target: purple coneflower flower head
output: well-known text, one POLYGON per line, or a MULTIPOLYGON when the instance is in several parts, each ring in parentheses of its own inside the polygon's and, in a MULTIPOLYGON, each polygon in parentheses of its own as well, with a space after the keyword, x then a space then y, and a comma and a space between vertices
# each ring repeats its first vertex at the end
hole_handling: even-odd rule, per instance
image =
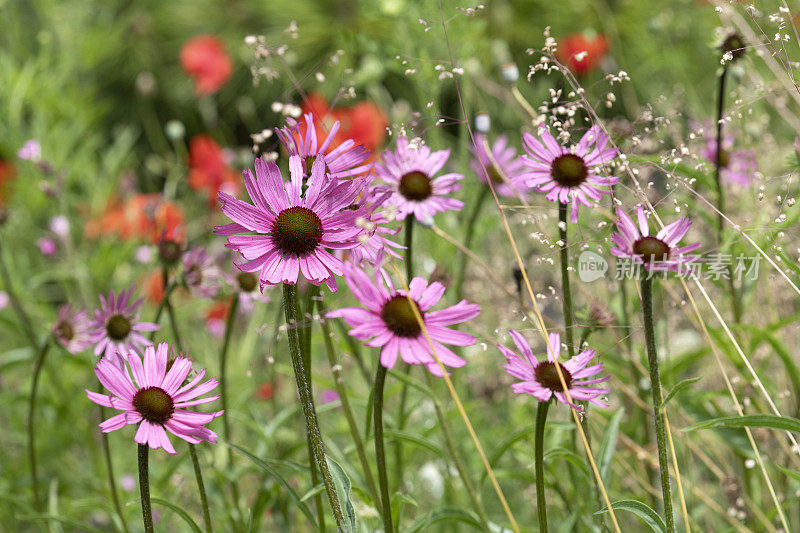
POLYGON ((271 301, 270 297, 262 293, 259 286, 259 277, 254 273, 241 271, 236 265, 238 261, 233 261, 233 272, 224 274, 225 279, 235 292, 238 298, 238 308, 241 313, 248 314, 252 312, 256 302, 265 303, 271 301))
POLYGON ((480 134, 475 134, 475 145, 469 145, 474 157, 470 161, 470 167, 477 176, 480 181, 486 183, 488 175, 497 194, 506 197, 526 196, 530 188, 526 183, 529 171, 528 167, 522 161, 513 147, 508 145, 507 137, 502 135, 498 137, 491 149, 491 158, 486 149, 487 138, 480 134), (498 163, 496 167, 491 159, 498 163))
POLYGON ((59 307, 57 318, 52 329, 53 338, 60 344, 70 353, 75 354, 79 353, 87 349, 92 345, 91 328, 91 324, 88 316, 85 311, 76 309, 67 303, 59 307))
POLYGON ((460 188, 463 175, 455 173, 444 174, 436 177, 437 173, 443 168, 449 157, 450 149, 431 152, 429 147, 410 143, 405 136, 400 136, 397 141, 397 149, 393 152, 388 150, 383 153, 381 162, 375 165, 375 173, 391 187, 393 193, 388 200, 388 204, 397 207, 396 219, 401 220, 412 214, 420 221, 430 221, 435 213, 450 210, 460 210, 465 203, 447 196, 460 188))
POLYGON ((596 355, 596 350, 586 349, 562 364, 558 360, 561 349, 560 335, 554 332, 550 332, 546 361, 538 361, 524 337, 516 330, 509 331, 519 353, 501 345, 497 347, 508 360, 504 367, 507 373, 522 381, 512 385, 512 390, 516 393, 525 393, 545 402, 555 396, 559 402, 570 405, 578 411, 582 411, 581 407, 569 402, 563 388, 565 384, 572 400, 587 401, 601 407, 609 407, 600 397, 609 393, 611 389, 594 387, 594 385, 608 380, 609 376, 595 378, 604 368, 602 363, 588 365, 596 355), (564 384, 559 380, 558 369, 560 369, 564 384))
POLYGON ((204 248, 200 247, 194 247, 183 255, 183 278, 188 288, 195 296, 203 298, 212 298, 216 296, 220 289, 222 278, 222 274, 219 268, 214 264, 212 259, 204 248))
POLYGON ((219 396, 198 398, 217 387, 217 379, 212 379, 200 384, 205 374, 205 368, 186 384, 193 362, 185 357, 178 357, 168 362, 168 343, 160 343, 157 349, 150 345, 144 350, 144 361, 133 351, 129 351, 123 356, 128 365, 120 368, 106 358, 101 359, 95 367, 95 372, 102 385, 111 393, 107 395, 86 390, 88 398, 97 404, 123 411, 101 423, 100 428, 105 433, 120 429, 127 425, 140 424, 133 440, 140 444, 147 444, 152 449, 163 448, 167 453, 176 454, 166 431, 188 442, 195 444, 205 441, 216 443, 217 434, 204 426, 220 415, 223 411, 205 413, 190 411, 185 408, 217 400, 219 396))
MULTIPOLYGON (((720 177, 726 181, 741 186, 748 186, 752 180, 757 168, 755 153, 753 150, 740 149, 734 150, 734 136, 724 135, 722 141, 722 149, 720 157, 720 177)), ((702 152, 702 156, 713 164, 716 162, 716 149, 717 143, 712 131, 711 136, 707 136, 704 148, 702 152)))
POLYGON ((642 206, 637 206, 638 227, 625 212, 618 210, 617 231, 611 238, 615 245, 610 248, 611 253, 617 257, 629 259, 635 263, 641 264, 649 271, 658 272, 670 270, 678 272, 682 270, 686 264, 698 260, 697 256, 690 253, 700 247, 701 243, 680 247, 679 242, 687 233, 692 223, 688 218, 684 217, 664 227, 654 235, 650 235, 648 219, 642 206))
MULTIPOLYGON (((91 339, 95 346, 94 351, 95 355, 103 354, 105 357, 115 359, 118 353, 122 354, 134 349, 141 350, 142 347, 152 344, 142 333, 160 329, 158 324, 138 321, 142 299, 131 302, 131 297, 134 291, 134 285, 127 291, 122 291, 117 298, 112 290, 107 297, 100 295, 100 307, 95 310, 94 317, 91 322, 91 339)), ((124 365, 120 357, 119 366, 124 365)))
POLYGON ((336 290, 335 276, 343 273, 343 262, 326 249, 352 249, 359 245, 357 237, 365 231, 354 223, 365 214, 362 208, 350 209, 361 190, 362 179, 347 180, 331 179, 325 175, 325 162, 320 158, 316 158, 305 188, 301 157, 290 156, 289 166, 292 181, 285 183, 276 164, 259 158, 255 163, 255 179, 249 169, 243 173, 246 189, 256 205, 239 200, 224 192, 218 194, 222 210, 234 223, 215 227, 215 234, 228 236, 227 247, 239 252, 246 261, 237 266, 244 272, 260 272, 261 290, 266 284, 296 283, 300 273, 315 286, 325 282, 332 292, 336 290), (240 235, 247 232, 254 234, 240 235))
POLYGON ((325 139, 318 144, 312 113, 304 114, 305 136, 302 131, 303 122, 298 122, 291 117, 287 118, 287 126, 275 130, 280 141, 290 156, 296 155, 302 159, 304 173, 311 172, 315 158, 322 158, 326 165, 330 176, 334 178, 342 178, 363 175, 370 171, 372 164, 367 162, 371 155, 369 151, 362 145, 356 145, 354 140, 348 139, 330 150, 340 127, 340 121, 335 121, 325 139))
POLYGON ((546 194, 545 198, 550 201, 572 205, 570 222, 577 222, 578 205, 582 204, 588 207, 601 199, 601 195, 611 193, 603 187, 610 187, 618 181, 618 177, 608 177, 599 175, 601 168, 612 161, 618 155, 615 148, 606 148, 610 138, 597 126, 592 126, 575 146, 571 148, 561 146, 546 128, 540 128, 538 133, 541 141, 529 133, 523 133, 523 142, 526 154, 520 158, 529 168, 527 184, 546 194))
POLYGON ((348 263, 345 267, 345 281, 355 296, 364 306, 344 308, 328 313, 329 317, 342 317, 352 328, 348 334, 366 342, 367 346, 382 347, 380 362, 386 368, 393 368, 399 354, 406 364, 424 365, 433 375, 442 376, 442 371, 432 353, 431 346, 416 317, 411 305, 415 305, 420 314, 439 360, 446 366, 457 368, 463 366, 467 362, 443 345, 467 346, 472 345, 477 341, 472 335, 445 327, 472 319, 480 313, 479 306, 463 300, 456 305, 437 311, 429 311, 443 296, 445 288, 440 282, 427 283, 421 276, 411 280, 408 294, 414 303, 410 302, 404 290, 395 290, 386 274, 373 280, 363 271, 348 263))

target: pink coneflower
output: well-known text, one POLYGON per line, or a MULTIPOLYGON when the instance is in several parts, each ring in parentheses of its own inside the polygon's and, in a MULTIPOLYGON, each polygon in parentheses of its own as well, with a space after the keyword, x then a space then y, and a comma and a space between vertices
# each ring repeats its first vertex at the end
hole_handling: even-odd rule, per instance
MULTIPOLYGON (((100 295, 100 308, 96 309, 91 325, 91 341, 96 344, 94 350, 95 355, 103 354, 106 358, 116 358, 116 353, 123 354, 132 349, 140 349, 144 346, 152 344, 142 333, 158 330, 160 326, 154 323, 139 322, 140 307, 143 300, 141 298, 131 303, 130 300, 134 290, 134 285, 127 291, 122 291, 117 298, 112 290, 107 297, 100 295)), ((119 365, 123 364, 120 358, 119 365)))
POLYGON ((261 289, 267 284, 296 283, 300 273, 315 286, 325 282, 332 292, 336 290, 335 275, 342 275, 343 264, 326 249, 350 249, 360 245, 357 237, 365 231, 354 222, 365 214, 362 208, 349 209, 361 190, 361 179, 345 180, 331 179, 324 174, 325 164, 322 158, 316 158, 309 179, 305 180, 300 156, 291 156, 289 163, 291 182, 284 183, 276 163, 255 159, 255 179, 249 169, 243 173, 245 185, 255 205, 249 204, 223 192, 218 195, 222 210, 234 223, 215 227, 215 234, 228 236, 227 247, 240 253, 247 261, 237 266, 244 272, 260 272, 261 289), (249 231, 256 234, 239 235, 249 231))
POLYGON ((410 143, 405 136, 400 136, 397 141, 397 149, 393 152, 388 150, 383 153, 381 162, 376 164, 375 173, 392 188, 393 193, 387 202, 397 208, 396 220, 402 220, 409 215, 413 215, 420 221, 430 221, 435 213, 450 210, 459 210, 464 206, 463 202, 446 196, 460 189, 463 175, 455 173, 450 173, 435 177, 444 166, 450 155, 450 149, 431 152, 429 147, 410 143))
POLYGON ((334 142, 340 127, 340 122, 335 120, 323 141, 318 144, 316 128, 314 126, 314 114, 306 113, 303 121, 298 122, 291 117, 287 118, 287 126, 275 130, 276 134, 290 156, 296 155, 302 159, 305 173, 311 172, 315 159, 320 157, 324 160, 331 178, 342 178, 363 175, 370 171, 372 164, 367 162, 372 154, 362 145, 357 146, 354 140, 348 139, 338 144, 334 142))
POLYGON ((221 270, 214 264, 212 259, 204 248, 200 247, 194 247, 183 255, 183 278, 187 286, 194 296, 205 298, 212 298, 216 296, 220 289, 222 278, 221 270))
POLYGON ((616 223, 618 231, 612 235, 612 240, 617 245, 610 248, 611 253, 617 257, 629 259, 635 263, 643 265, 649 271, 681 271, 686 264, 698 260, 697 256, 689 253, 701 246, 701 242, 678 248, 679 242, 687 233, 692 223, 688 218, 684 217, 664 227, 654 236, 649 235, 649 224, 643 206, 637 206, 638 227, 628 215, 621 210, 617 211, 618 219, 616 223))
POLYGON ((88 316, 85 311, 76 309, 68 304, 64 304, 59 308, 57 318, 52 330, 53 338, 69 352, 75 354, 82 352, 92 345, 91 330, 91 324, 88 316))
POLYGON ((251 272, 243 272, 236 267, 237 260, 232 264, 233 272, 222 274, 227 282, 234 290, 238 299, 238 311, 244 314, 248 314, 252 312, 255 306, 255 302, 266 303, 270 301, 270 297, 262 293, 259 286, 259 279, 257 275, 251 272))
MULTIPOLYGON (((442 372, 431 351, 431 347, 422 330, 404 290, 395 290, 387 276, 383 275, 384 281, 370 279, 366 273, 350 264, 346 264, 344 276, 348 286, 364 307, 353 307, 338 309, 328 314, 332 317, 341 317, 353 328, 348 334, 366 342, 367 346, 382 347, 380 362, 386 368, 392 369, 399 355, 408 364, 424 365, 433 375, 442 376, 442 372)), ((466 346, 473 345, 477 340, 471 335, 445 327, 472 319, 480 313, 479 306, 463 300, 456 305, 437 311, 428 311, 442 298, 445 288, 441 283, 435 282, 429 284, 419 276, 410 281, 409 294, 421 316, 439 359, 446 366, 458 368, 467 362, 443 345, 466 346)))
POLYGON ((485 145, 487 140, 482 134, 475 134, 475 146, 469 145, 474 157, 470 161, 470 167, 477 176, 479 180, 486 183, 487 172, 497 194, 506 197, 515 197, 519 194, 525 196, 530 189, 526 182, 529 170, 519 157, 515 149, 508 145, 507 137, 502 135, 498 137, 491 149, 491 159, 485 145), (496 163, 499 169, 492 163, 492 157, 496 163))
POLYGON ((541 192, 546 192, 546 200, 572 205, 571 222, 576 223, 579 203, 589 207, 595 202, 601 200, 601 195, 612 192, 602 187, 612 186, 618 181, 618 177, 605 177, 598 174, 602 166, 612 161, 617 155, 616 148, 605 148, 610 138, 596 125, 589 129, 576 146, 571 149, 560 145, 545 127, 538 131, 541 142, 528 132, 523 133, 523 144, 528 155, 524 155, 520 158, 533 171, 528 174, 527 184, 541 192))
MULTIPOLYGON (((740 149, 734 150, 734 136, 727 135, 722 138, 722 148, 720 160, 720 177, 728 182, 743 186, 749 185, 752 180, 757 169, 755 153, 753 150, 740 149)), ((713 164, 716 160, 716 147, 717 143, 712 131, 711 136, 707 136, 704 148, 701 155, 713 164)))
POLYGON ((215 378, 200 384, 206 369, 201 370, 189 383, 185 382, 192 368, 192 361, 185 357, 178 357, 168 364, 168 343, 159 343, 157 350, 151 345, 144 350, 144 361, 133 351, 126 352, 124 358, 133 376, 133 380, 124 365, 121 369, 106 358, 101 359, 95 367, 95 373, 102 384, 111 394, 107 395, 85 390, 89 399, 97 404, 123 411, 101 423, 100 428, 105 433, 120 429, 130 424, 140 424, 133 440, 140 444, 148 444, 152 449, 163 448, 167 453, 176 454, 166 431, 188 442, 195 444, 205 441, 216 443, 217 434, 203 426, 224 413, 223 411, 203 413, 186 410, 187 407, 207 403, 218 399, 219 395, 203 398, 198 397, 213 390, 218 384, 215 378))
POLYGON ((386 185, 375 185, 370 182, 365 185, 359 203, 363 207, 366 215, 355 222, 364 228, 366 232, 358 237, 360 245, 350 250, 352 257, 352 262, 357 265, 370 265, 378 268, 386 254, 401 260, 402 256, 395 250, 406 248, 386 237, 397 234, 401 228, 391 228, 386 225, 389 221, 382 209, 387 200, 391 197, 393 191, 386 185))
POLYGON ((588 364, 596 355, 596 351, 589 349, 581 352, 564 363, 557 362, 561 351, 560 335, 554 332, 550 332, 547 350, 547 361, 538 361, 524 337, 518 331, 510 330, 510 334, 521 355, 501 345, 498 347, 508 361, 504 366, 508 374, 522 381, 511 386, 514 393, 523 393, 531 395, 543 402, 547 402, 554 396, 561 403, 568 404, 580 411, 581 407, 574 404, 570 404, 565 393, 555 365, 558 364, 571 399, 590 402, 601 407, 608 407, 608 404, 601 400, 601 396, 609 393, 610 389, 590 386, 608 380, 609 376, 587 380, 604 370, 602 362, 592 365, 588 364))

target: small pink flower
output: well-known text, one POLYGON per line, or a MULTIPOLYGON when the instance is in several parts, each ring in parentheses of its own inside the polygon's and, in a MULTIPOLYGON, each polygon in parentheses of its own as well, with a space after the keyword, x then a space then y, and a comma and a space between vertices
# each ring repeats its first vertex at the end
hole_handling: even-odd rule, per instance
POLYGON ((294 154, 288 161, 292 181, 285 183, 276 164, 260 158, 255 161, 255 179, 248 168, 243 174, 246 188, 255 205, 237 199, 221 191, 218 195, 222 210, 234 223, 215 227, 214 234, 228 236, 227 247, 240 253, 246 261, 236 266, 244 272, 260 272, 260 286, 288 283, 296 284, 300 274, 315 286, 325 282, 331 291, 337 290, 335 277, 343 272, 343 262, 330 253, 327 249, 352 249, 359 245, 358 237, 366 230, 356 225, 356 220, 366 215, 362 207, 351 208, 362 188, 363 182, 359 179, 344 180, 332 179, 325 174, 325 161, 319 157, 314 160, 310 176, 306 179, 301 158, 294 154))
MULTIPOLYGON (((757 168, 755 152, 753 150, 739 149, 733 149, 734 145, 734 137, 729 135, 724 135, 722 141, 722 150, 720 160, 720 177, 730 183, 742 186, 748 186, 753 179, 757 168)), ((713 129, 712 133, 706 136, 706 142, 702 152, 702 156, 713 164, 716 162, 716 139, 713 135, 713 129)))
POLYGON ((30 161, 35 163, 41 161, 41 146, 38 140, 32 139, 25 142, 23 146, 18 150, 17 154, 20 159, 30 161))
MULTIPOLYGON (((352 328, 348 334, 366 342, 367 346, 382 347, 380 361, 383 366, 390 369, 394 367, 398 354, 408 364, 424 365, 433 375, 442 376, 442 371, 433 355, 430 344, 423 332, 404 290, 395 290, 387 275, 373 281, 363 271, 348 263, 345 267, 344 279, 354 295, 364 306, 343 308, 330 312, 329 317, 342 317, 352 328)), ((466 361, 444 346, 445 344, 459 346, 474 345, 476 338, 464 332, 453 330, 445 327, 475 318, 480 312, 479 306, 463 300, 456 305, 437 311, 429 311, 443 296, 445 288, 440 282, 429 283, 417 276, 409 284, 409 295, 421 317, 440 361, 446 366, 457 368, 465 365, 466 361)))
POLYGON ((492 157, 489 157, 485 144, 487 140, 482 134, 475 134, 475 146, 469 145, 474 156, 470 161, 470 167, 480 181, 487 183, 486 174, 488 174, 498 195, 516 198, 519 193, 524 197, 531 188, 526 184, 529 170, 512 146, 508 145, 507 137, 502 135, 498 137, 494 145, 490 146, 492 157), (492 158, 497 163, 497 167, 492 163, 492 158), (509 181, 504 181, 503 176, 509 181))
POLYGON ((592 126, 584 135, 577 145, 571 149, 560 145, 554 137, 543 126, 538 132, 541 142, 529 133, 523 133, 523 143, 527 155, 521 156, 522 160, 531 170, 526 184, 548 194, 544 197, 549 201, 572 205, 570 222, 577 222, 578 205, 582 204, 588 207, 600 200, 602 194, 609 194, 611 190, 603 189, 617 183, 618 177, 607 177, 599 175, 601 168, 612 161, 617 155, 616 148, 606 148, 610 138, 597 126, 592 126))
POLYGON ((588 379, 602 372, 604 368, 602 362, 589 366, 589 362, 596 357, 596 350, 584 350, 564 363, 557 362, 561 351, 560 335, 554 332, 550 332, 547 350, 547 360, 539 362, 533 354, 529 344, 519 332, 512 330, 508 331, 520 353, 515 352, 501 344, 498 348, 508 360, 504 367, 507 373, 522 381, 511 386, 514 393, 524 393, 535 397, 540 401, 547 402, 554 396, 559 402, 570 405, 577 410, 583 410, 580 406, 569 403, 555 365, 558 364, 565 384, 572 400, 587 401, 601 407, 609 407, 600 397, 609 393, 610 389, 591 386, 609 380, 609 375, 601 378, 588 379))
MULTIPOLYGON (((117 298, 111 290, 107 297, 100 295, 100 308, 96 309, 91 325, 92 329, 92 342, 96 344, 94 350, 95 355, 103 354, 107 358, 115 358, 117 353, 123 354, 132 349, 140 349, 144 346, 153 344, 142 333, 158 330, 160 326, 154 323, 139 322, 140 307, 143 300, 140 298, 131 304, 130 300, 134 290, 134 285, 127 291, 122 291, 117 298)), ((124 365, 121 358, 118 366, 124 365)))
POLYGON ((325 404, 341 400, 339 394, 335 391, 331 389, 324 389, 320 394, 320 400, 321 404, 325 404))
POLYGON ((70 225, 69 221, 66 216, 62 215, 58 215, 50 220, 49 227, 52 232, 61 239, 65 240, 69 237, 70 229, 70 225))
POLYGON ((44 237, 37 240, 37 244, 42 254, 49 257, 56 255, 58 250, 57 245, 53 239, 46 237, 44 237))
POLYGON ((626 213, 620 210, 617 211, 618 219, 616 223, 617 232, 613 234, 612 239, 616 246, 610 248, 611 253, 617 257, 631 259, 634 263, 641 264, 649 271, 658 272, 670 270, 677 272, 683 270, 686 264, 698 260, 697 256, 690 253, 700 247, 701 242, 679 248, 679 242, 687 233, 692 223, 688 218, 684 217, 664 227, 654 236, 649 235, 649 224, 643 206, 637 206, 638 227, 626 213))
POLYGON ((186 407, 212 402, 220 396, 197 398, 213 390, 218 384, 215 378, 200 384, 206 369, 201 370, 191 381, 185 383, 192 368, 192 360, 180 356, 168 362, 168 343, 160 343, 157 350, 152 346, 145 348, 143 361, 134 351, 129 351, 123 356, 128 365, 121 368, 106 358, 102 358, 95 367, 95 373, 102 384, 111 394, 107 395, 86 390, 87 397, 97 404, 123 411, 101 423, 100 428, 105 433, 120 429, 127 425, 140 424, 133 440, 140 444, 147 444, 152 449, 163 448, 167 453, 176 454, 166 431, 188 442, 195 444, 205 441, 216 443, 217 434, 204 426, 220 415, 223 411, 206 413, 190 411, 186 407))
POLYGON ((214 298, 218 293, 222 283, 222 274, 219 268, 213 263, 212 259, 204 248, 196 246, 184 254, 182 259, 183 267, 183 278, 191 293, 195 296, 201 298, 214 298))
POLYGON ((391 187, 393 193, 387 203, 397 208, 396 220, 402 220, 412 214, 419 220, 425 222, 431 221, 435 213, 450 210, 460 210, 465 203, 447 196, 460 189, 463 175, 456 173, 452 173, 436 176, 442 169, 450 156, 450 149, 432 152, 429 147, 410 143, 405 136, 400 136, 397 141, 397 149, 393 152, 388 150, 382 154, 382 161, 375 166, 375 171, 379 178, 391 187))

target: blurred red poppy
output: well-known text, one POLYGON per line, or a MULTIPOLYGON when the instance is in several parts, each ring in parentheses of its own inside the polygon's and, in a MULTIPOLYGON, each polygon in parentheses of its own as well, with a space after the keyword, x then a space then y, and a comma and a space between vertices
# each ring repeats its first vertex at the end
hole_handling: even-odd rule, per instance
POLYGON ((159 304, 163 301, 165 290, 162 271, 157 270, 147 275, 144 285, 145 290, 145 294, 147 301, 153 304, 159 304))
POLYGON ((217 194, 220 190, 236 196, 240 191, 240 180, 236 172, 225 162, 222 149, 210 136, 202 134, 196 136, 190 141, 188 161, 189 168, 188 181, 190 187, 194 190, 200 190, 206 193, 210 207, 215 207, 217 194))
POLYGON ((224 49, 224 43, 215 37, 208 35, 203 35, 190 40, 183 45, 180 52, 180 61, 183 68, 193 79, 195 83, 195 92, 199 95, 206 95, 215 93, 230 79, 233 69, 232 61, 224 49))
POLYGON ((334 122, 338 120, 341 125, 337 133, 332 148, 349 139, 353 139, 357 145, 362 145, 373 153, 382 146, 386 139, 386 129, 388 125, 388 119, 384 111, 372 102, 364 101, 358 103, 351 107, 339 107, 331 109, 327 100, 318 93, 309 93, 302 106, 303 113, 313 112, 315 119, 315 126, 318 138, 324 138, 334 122))
POLYGON ((260 385, 257 389, 255 393, 256 398, 263 400, 269 400, 273 397, 274 393, 274 389, 273 385, 269 382, 265 382, 260 385))
POLYGON ((608 50, 608 43, 605 35, 599 34, 589 37, 583 34, 573 34, 560 39, 557 54, 558 60, 565 64, 578 76, 584 76, 597 68, 608 50))
POLYGON ((0 205, 5 203, 10 199, 9 185, 16 177, 16 169, 10 162, 0 159, 0 205))
POLYGON ((162 237, 177 242, 182 242, 185 235, 185 218, 181 209, 177 204, 164 200, 160 194, 152 194, 138 194, 123 202, 113 200, 102 216, 98 219, 91 220, 86 223, 85 230, 86 235, 90 237, 96 237, 104 235, 116 235, 123 239, 142 238, 156 244, 162 237))

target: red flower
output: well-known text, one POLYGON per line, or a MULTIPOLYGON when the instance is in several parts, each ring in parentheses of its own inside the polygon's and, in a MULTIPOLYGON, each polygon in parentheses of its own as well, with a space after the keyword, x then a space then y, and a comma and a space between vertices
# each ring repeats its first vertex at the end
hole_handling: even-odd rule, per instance
POLYGON ((123 239, 142 238, 154 243, 158 242, 162 237, 177 242, 181 242, 185 235, 185 219, 181 208, 176 204, 164 200, 160 194, 137 194, 123 203, 113 200, 100 219, 90 220, 85 227, 86 236, 93 237, 104 235, 115 235, 123 239))
POLYGON ((575 34, 562 38, 559 42, 559 47, 557 51, 558 60, 565 64, 578 76, 583 76, 594 70, 600 63, 608 50, 608 44, 605 36, 601 34, 596 35, 592 38, 588 38, 583 34, 575 34))
POLYGON ((0 159, 0 205, 6 203, 10 197, 7 190, 10 183, 12 181, 16 178, 16 168, 9 162, 0 159))
POLYGON ((268 400, 272 398, 274 394, 274 388, 270 382, 265 382, 260 385, 257 389, 255 393, 256 398, 263 400, 268 400))
POLYGON ((221 190, 233 195, 239 194, 240 188, 240 181, 235 171, 228 166, 224 160, 222 149, 209 135, 197 135, 190 141, 188 163, 189 167, 188 184, 194 190, 201 190, 205 192, 208 198, 209 206, 213 208, 215 206, 217 193, 221 190))
POLYGON ((388 118, 381 108, 371 102, 363 101, 351 107, 339 107, 335 109, 331 109, 327 100, 322 96, 316 93, 310 93, 302 106, 303 113, 313 112, 315 119, 315 126, 318 138, 324 138, 333 123, 338 120, 341 124, 331 149, 348 139, 353 139, 357 145, 362 145, 373 154, 384 142, 386 138, 386 128, 388 124, 388 118))
POLYGON ((144 285, 146 297, 147 301, 153 304, 159 304, 164 300, 165 290, 163 275, 159 269, 147 275, 144 285))
POLYGON ((230 79, 233 69, 232 61, 225 51, 223 42, 212 36, 204 35, 191 39, 182 46, 180 53, 180 61, 183 68, 195 81, 195 92, 199 95, 206 95, 215 93, 230 79))

